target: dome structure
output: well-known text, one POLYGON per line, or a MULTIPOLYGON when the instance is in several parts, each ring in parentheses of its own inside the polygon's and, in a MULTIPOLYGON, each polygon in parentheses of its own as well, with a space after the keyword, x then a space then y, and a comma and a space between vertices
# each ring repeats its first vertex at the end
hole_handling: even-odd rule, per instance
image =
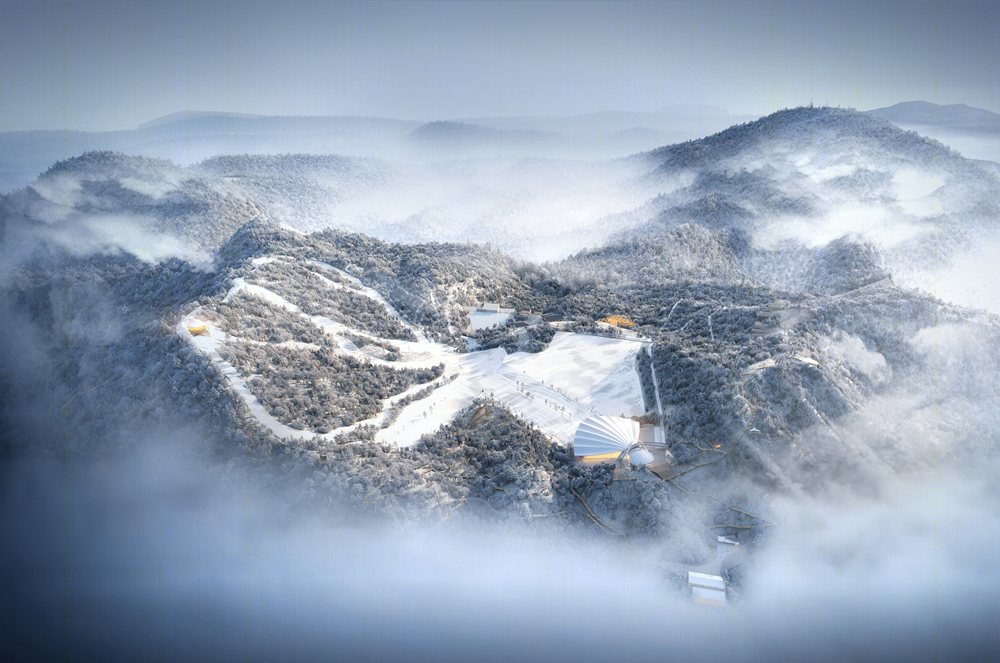
MULTIPOLYGON (((614 461, 624 451, 639 441, 640 426, 637 422, 620 417, 598 416, 588 418, 581 423, 574 437, 573 447, 575 456, 583 462, 591 462, 614 461)), ((628 454, 630 460, 633 464, 644 465, 653 461, 653 455, 643 448, 633 448, 628 454)))
POLYGON ((207 323, 196 319, 190 319, 187 323, 187 328, 189 332, 193 335, 197 335, 201 334, 205 332, 207 328, 207 323))

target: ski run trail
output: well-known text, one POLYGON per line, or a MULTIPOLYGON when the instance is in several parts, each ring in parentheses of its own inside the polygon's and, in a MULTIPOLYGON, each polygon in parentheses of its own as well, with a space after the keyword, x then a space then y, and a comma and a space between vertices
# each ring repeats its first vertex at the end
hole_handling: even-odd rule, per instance
MULTIPOLYGON (((203 312, 201 306, 181 318, 174 330, 219 366, 233 392, 243 400, 252 416, 286 444, 315 437, 330 440, 365 423, 379 427, 375 440, 405 448, 416 444, 424 434, 431 434, 477 397, 487 398, 503 404, 541 430, 555 442, 569 445, 579 424, 590 415, 638 416, 644 413, 639 377, 635 369, 635 356, 642 344, 640 339, 614 339, 558 331, 547 349, 539 353, 508 353, 501 348, 459 354, 449 346, 428 340, 422 331, 407 322, 378 292, 363 285, 358 279, 330 265, 309 260, 309 267, 338 275, 353 285, 352 291, 375 300, 414 333, 417 341, 388 340, 399 348, 402 360, 391 362, 367 355, 342 335, 347 332, 378 341, 379 337, 320 316, 311 316, 272 290, 236 278, 224 301, 228 301, 241 290, 312 321, 335 341, 337 351, 370 362, 397 368, 429 368, 443 363, 444 375, 430 383, 420 384, 383 401, 383 409, 376 417, 322 434, 288 427, 270 414, 251 392, 244 376, 220 355, 219 348, 231 336, 210 321, 202 334, 192 335, 187 326, 203 312), (428 396, 408 404, 387 427, 387 411, 398 401, 431 385, 436 387, 428 396)), ((274 262, 275 258, 259 258, 252 261, 255 268, 274 262)), ((347 287, 316 272, 331 287, 347 287)), ((309 346, 289 342, 285 345, 309 346)))

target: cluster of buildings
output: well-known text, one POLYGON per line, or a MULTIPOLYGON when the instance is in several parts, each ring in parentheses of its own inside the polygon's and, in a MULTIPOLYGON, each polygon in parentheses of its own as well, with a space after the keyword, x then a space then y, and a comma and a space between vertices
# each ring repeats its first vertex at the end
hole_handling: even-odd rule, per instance
MULTIPOLYGON (((614 462, 621 458, 625 458, 634 465, 642 465, 664 478, 670 478, 669 451, 653 441, 651 425, 645 426, 636 421, 622 417, 599 416, 586 419, 579 426, 573 440, 574 459, 585 464, 595 464, 605 462, 614 462)), ((687 570, 687 593, 695 603, 712 606, 726 606, 726 581, 722 576, 716 575, 719 571, 743 563, 742 553, 736 540, 726 536, 716 536, 717 551, 714 559, 694 570, 687 570)))
MULTIPOLYGON (((498 303, 488 302, 477 306, 464 307, 470 318, 470 326, 469 331, 474 332, 483 329, 504 324, 516 313, 515 309, 501 307, 498 303)), ((533 313, 529 311, 523 321, 516 322, 514 326, 525 327, 546 322, 560 328, 566 324, 561 315, 548 313, 544 314, 533 313)), ((632 329, 636 326, 632 320, 620 315, 611 315, 596 321, 622 329, 632 329)))

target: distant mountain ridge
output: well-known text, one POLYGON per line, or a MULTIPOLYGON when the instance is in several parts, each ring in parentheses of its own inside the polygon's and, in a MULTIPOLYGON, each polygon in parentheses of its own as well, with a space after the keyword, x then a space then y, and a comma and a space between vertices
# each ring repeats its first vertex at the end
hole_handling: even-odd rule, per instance
POLYGON ((602 136, 641 127, 676 135, 680 132, 689 134, 693 131, 700 135, 721 129, 729 125, 753 119, 757 116, 731 114, 724 109, 712 106, 678 104, 661 108, 655 111, 606 111, 564 116, 479 117, 471 118, 458 118, 454 121, 503 130, 535 130, 595 136, 602 136))
POLYGON ((103 132, 51 131, 20 131, 0 133, 0 193, 27 185, 54 163, 90 152, 105 151, 167 159, 181 164, 192 164, 221 154, 284 153, 340 154, 350 156, 370 156, 379 150, 398 147, 407 133, 420 126, 420 122, 364 117, 274 117, 229 113, 184 111, 150 121, 133 130, 103 132))
POLYGON ((423 124, 408 135, 409 139, 424 143, 443 144, 453 146, 498 142, 530 144, 540 142, 554 142, 562 138, 558 133, 538 130, 503 130, 455 121, 436 121, 423 124))
MULTIPOLYGON (((220 154, 275 153, 303 153, 396 158, 416 146, 423 148, 489 145, 493 142, 535 151, 520 156, 553 157, 554 151, 579 148, 593 152, 592 158, 609 158, 648 150, 656 145, 687 144, 686 149, 705 145, 715 134, 724 138, 740 134, 736 127, 749 125, 757 119, 709 106, 673 105, 652 112, 609 111, 563 116, 458 118, 428 122, 357 116, 268 116, 216 111, 181 111, 153 119, 132 130, 102 132, 56 131, 0 132, 0 192, 26 185, 53 163, 92 151, 112 151, 167 159, 184 164, 195 163, 220 154)), ((943 106, 915 100, 858 114, 904 125, 936 126, 973 133, 993 132, 1000 135, 1000 115, 961 104, 943 106)), ((766 121, 766 127, 776 126, 774 119, 766 121)))
POLYGON ((883 119, 897 124, 937 126, 958 130, 981 132, 1000 132, 1000 115, 991 111, 962 104, 941 105, 919 100, 899 103, 892 106, 866 111, 866 115, 883 119))
POLYGON ((237 113, 214 111, 194 111, 189 110, 172 113, 138 125, 137 130, 148 129, 177 122, 212 116, 218 116, 242 118, 261 118, 266 116, 254 114, 237 113))

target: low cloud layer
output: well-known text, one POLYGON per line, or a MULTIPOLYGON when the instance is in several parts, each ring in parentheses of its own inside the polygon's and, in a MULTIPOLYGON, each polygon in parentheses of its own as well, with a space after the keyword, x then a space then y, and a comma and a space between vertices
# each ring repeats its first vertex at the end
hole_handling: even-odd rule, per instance
MULTIPOLYGON (((58 373, 59 344, 112 345, 123 339, 122 318, 99 289, 82 285, 71 308, 57 291, 32 293, 51 305, 51 327, 63 334, 51 348, 36 339, 40 327, 20 320, 8 331, 1 386, 20 397, 3 419, 18 449, 46 450, 52 458, 3 458, 0 487, 4 628, 0 631, 9 651, 84 658, 113 654, 175 658, 289 658, 510 660, 729 659, 953 660, 984 656, 1000 647, 995 625, 1000 615, 994 534, 1000 525, 997 495, 998 365, 996 325, 988 315, 914 329, 893 340, 914 354, 912 373, 893 381, 887 351, 848 333, 813 334, 818 361, 852 372, 875 392, 863 407, 777 441, 788 444, 783 490, 760 499, 775 527, 759 529, 763 545, 741 572, 740 599, 722 611, 694 604, 670 583, 668 564, 713 542, 703 534, 710 516, 695 498, 678 503, 677 530, 631 547, 607 532, 505 517, 412 522, 375 521, 348 508, 331 512, 308 507, 309 482, 286 483, 277 465, 238 456, 217 460, 205 430, 132 430, 126 420, 95 428, 109 437, 86 441, 99 460, 77 460, 64 453, 78 442, 46 417, 76 396, 40 382, 58 373), (60 392, 57 404, 35 395, 60 392)), ((604 241, 616 231, 649 219, 616 214, 639 208, 652 195, 631 167, 529 163, 441 164, 390 187, 331 202, 322 223, 400 241, 490 241, 494 247, 536 259, 554 258, 604 241)), ((887 179, 888 202, 862 206, 849 196, 833 197, 811 216, 769 215, 755 231, 759 248, 823 249, 847 233, 876 248, 897 281, 958 302, 996 310, 988 236, 943 243, 938 262, 916 260, 913 242, 944 235, 929 219, 955 197, 936 194, 938 180, 902 170, 887 179)), ((75 255, 127 251, 146 261, 204 257, 139 215, 78 210, 84 186, 69 178, 41 183, 32 224, 7 228, 6 247, 15 258, 29 256, 41 238, 75 255)), ((830 163, 790 157, 810 186, 857 174, 830 163)), ((123 188, 155 202, 170 195, 176 183, 124 178, 123 188)), ((691 187, 694 175, 674 173, 655 183, 659 193, 691 187)), ((113 375, 87 389, 107 388, 108 408, 115 408, 113 375)), ((141 375, 155 382, 163 364, 141 375)), ((722 488, 739 493, 738 477, 722 488)), ((205 401, 183 394, 194 409, 205 401)))
POLYGON ((247 476, 202 460, 195 441, 178 436, 150 439, 135 453, 115 461, 82 465, 6 465, 3 500, 7 615, 6 639, 53 655, 91 652, 173 656, 231 654, 300 659, 332 653, 348 657, 597 660, 620 656, 651 656, 666 650, 694 661, 722 656, 875 659, 891 654, 918 661, 978 655, 999 644, 991 627, 1000 610, 990 535, 1000 524, 995 481, 943 468, 883 484, 875 497, 846 492, 772 504, 779 523, 765 553, 753 561, 744 600, 724 610, 698 606, 669 587, 655 551, 636 553, 606 535, 524 534, 518 526, 487 522, 462 532, 446 523, 413 528, 350 525, 282 509, 282 495, 256 488, 247 476))

